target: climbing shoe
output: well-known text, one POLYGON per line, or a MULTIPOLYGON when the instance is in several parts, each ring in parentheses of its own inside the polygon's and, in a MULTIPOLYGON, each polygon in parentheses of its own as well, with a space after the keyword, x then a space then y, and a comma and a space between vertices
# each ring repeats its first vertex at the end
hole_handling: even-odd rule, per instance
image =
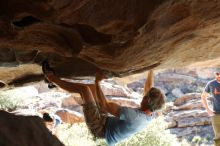
MULTIPOLYGON (((55 74, 55 73, 54 69, 51 68, 47 60, 46 60, 42 62, 42 70, 45 75, 48 73, 52 73, 55 74)), ((44 81, 47 83, 48 83, 48 88, 51 88, 49 89, 56 87, 56 85, 55 85, 51 82, 45 77, 44 81)))

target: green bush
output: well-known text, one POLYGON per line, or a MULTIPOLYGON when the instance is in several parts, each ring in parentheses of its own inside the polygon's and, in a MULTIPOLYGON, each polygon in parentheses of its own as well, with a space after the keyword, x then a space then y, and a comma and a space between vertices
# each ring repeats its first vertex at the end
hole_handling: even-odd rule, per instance
POLYGON ((198 144, 202 142, 202 138, 199 136, 194 136, 192 140, 193 143, 198 144))
MULTIPOLYGON (((181 144, 176 140, 178 139, 167 130, 165 130, 166 124, 162 117, 161 117, 152 121, 147 127, 147 128, 137 134, 126 140, 116 145, 119 146, 181 146, 181 144)), ((61 141, 67 146, 107 146, 105 140, 94 140, 93 137, 88 130, 86 125, 87 124, 84 123, 80 124, 75 124, 71 126, 66 126, 68 125, 64 124, 60 127, 59 128, 58 136, 61 141)))
POLYGON ((211 136, 207 134, 205 137, 200 137, 202 136, 197 135, 193 137, 190 143, 191 143, 196 146, 209 145, 212 143, 213 143, 211 136))
POLYGON ((95 140, 91 134, 90 133, 85 123, 81 123, 79 124, 73 124, 72 126, 65 124, 60 125, 57 131, 58 131, 57 134, 58 138, 63 142, 65 146, 95 146, 99 145, 102 146, 106 145, 105 141, 103 140, 95 140))
POLYGON ((10 111, 8 112, 18 109, 19 106, 20 108, 21 102, 21 101, 15 99, 3 94, 0 94, 0 109, 6 111, 10 111))
POLYGON ((33 96, 36 95, 36 91, 37 92, 35 88, 31 86, 27 86, 27 87, 16 88, 8 90, 2 91, 0 93, 0 109, 7 111, 12 111, 18 109, 18 108, 32 103, 37 99, 33 96))

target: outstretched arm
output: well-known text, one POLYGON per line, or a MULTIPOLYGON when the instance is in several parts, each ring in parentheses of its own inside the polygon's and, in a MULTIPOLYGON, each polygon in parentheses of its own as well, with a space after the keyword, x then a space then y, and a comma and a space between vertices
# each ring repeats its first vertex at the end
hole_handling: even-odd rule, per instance
POLYGON ((150 70, 148 73, 147 78, 145 82, 144 89, 144 95, 146 95, 150 89, 154 86, 154 80, 153 75, 154 77, 153 70, 150 70))
MULTIPOLYGON (((145 80, 144 91, 144 96, 146 96, 149 91, 154 85, 154 75, 153 70, 149 70, 146 81, 145 80)), ((156 111, 155 113, 157 117, 162 115, 162 112, 160 111, 156 111)))
POLYGON ((96 76, 95 84, 96 88, 97 96, 101 107, 107 111, 109 113, 117 117, 119 117, 119 113, 120 105, 116 104, 118 103, 108 101, 105 96, 101 89, 100 84, 99 84, 102 79, 103 79, 103 75, 101 73, 97 73, 96 76))

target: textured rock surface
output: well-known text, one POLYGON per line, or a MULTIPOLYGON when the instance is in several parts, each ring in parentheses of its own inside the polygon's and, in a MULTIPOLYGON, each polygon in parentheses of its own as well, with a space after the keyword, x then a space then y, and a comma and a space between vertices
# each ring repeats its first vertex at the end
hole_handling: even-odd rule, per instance
POLYGON ((175 134, 178 138, 184 137, 188 137, 190 136, 194 137, 194 136, 199 134, 200 135, 202 136, 200 137, 205 137, 206 135, 206 134, 210 136, 210 135, 213 136, 212 126, 210 125, 206 126, 197 126, 193 127, 181 128, 175 128, 171 129, 171 133, 175 134), (207 132, 208 130, 208 134, 207 132))
POLYGON ((16 116, 3 111, 0 111, 1 120, 0 121, 1 128, 0 129, 0 145, 3 146, 50 146, 64 146, 56 137, 52 135, 44 125, 42 119, 36 116, 16 116))
POLYGON ((129 97, 131 95, 131 91, 127 88, 122 86, 116 85, 111 84, 106 82, 103 82, 101 85, 102 90, 105 95, 114 96, 129 97))
POLYGON ((132 107, 135 108, 139 108, 140 107, 140 103, 137 99, 133 99, 123 98, 116 97, 114 98, 110 98, 109 100, 117 103, 122 106, 132 107))
MULTIPOLYGON (((213 137, 213 130, 211 126, 211 118, 209 117, 207 112, 202 105, 200 96, 202 95, 198 93, 190 93, 176 99, 176 100, 173 105, 171 104, 170 103, 167 107, 167 111, 168 113, 165 117, 165 119, 168 123, 168 129, 169 127, 171 133, 176 135, 179 138, 184 138, 191 139, 196 135, 204 138, 213 137), (209 131, 208 133, 206 132, 209 131)), ((210 105, 210 100, 209 103, 210 105)))
POLYGON ((48 59, 50 63, 57 71, 58 75, 65 77, 93 76, 97 68, 105 69, 112 72, 116 76, 123 76, 154 68, 178 67, 187 65, 191 63, 206 61, 208 66, 218 66, 220 53, 219 49, 220 1, 196 0, 192 1, 186 0, 157 0, 151 1, 121 0, 114 1, 104 0, 100 1, 92 0, 66 0, 62 1, 54 0, 30 0, 26 1, 22 0, 8 0, 0 2, 0 67, 16 67, 6 69, 7 68, 0 69, 0 73, 4 72, 1 78, 2 82, 8 84, 21 84, 25 82, 30 82, 34 80, 42 80, 43 76, 39 66, 35 66, 32 64, 40 64, 44 59, 48 59), (17 67, 19 64, 30 64, 26 66, 17 67), (8 74, 13 69, 15 73, 8 74))

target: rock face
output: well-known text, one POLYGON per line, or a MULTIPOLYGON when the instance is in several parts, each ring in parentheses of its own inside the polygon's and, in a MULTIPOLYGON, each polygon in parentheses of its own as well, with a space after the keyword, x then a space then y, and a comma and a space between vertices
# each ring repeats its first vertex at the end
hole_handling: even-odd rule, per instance
POLYGON ((54 146, 64 146, 56 137, 52 135, 44 125, 43 121, 39 117, 35 116, 16 116, 3 111, 0 111, 1 120, 0 121, 1 128, 0 129, 0 145, 3 146, 54 146))
POLYGON ((108 70, 115 76, 124 76, 154 68, 163 68, 184 66, 194 62, 208 61, 207 66, 218 66, 220 53, 218 44, 220 39, 219 35, 220 1, 194 0, 195 1, 183 0, 156 0, 152 1, 120 0, 111 1, 107 0, 98 1, 94 0, 67 0, 63 1, 53 0, 29 0, 28 2, 23 0, 9 0, 0 2, 0 66, 5 68, 0 70, 1 83, 15 85, 44 79, 39 65, 43 60, 48 59, 51 66, 55 68, 57 74, 63 77, 70 77, 93 76, 97 68, 108 70), (22 64, 27 64, 29 65, 17 67, 22 64))
POLYGON ((203 107, 201 101, 201 97, 200 99, 201 94, 195 93, 190 93, 178 98, 177 98, 173 105, 171 105, 167 106, 167 111, 168 113, 165 118, 168 123, 168 129, 169 127, 171 133, 176 135, 179 138, 184 138, 191 139, 195 136, 200 136, 203 138, 213 138, 213 130, 211 124, 211 120, 206 111, 203 107))

